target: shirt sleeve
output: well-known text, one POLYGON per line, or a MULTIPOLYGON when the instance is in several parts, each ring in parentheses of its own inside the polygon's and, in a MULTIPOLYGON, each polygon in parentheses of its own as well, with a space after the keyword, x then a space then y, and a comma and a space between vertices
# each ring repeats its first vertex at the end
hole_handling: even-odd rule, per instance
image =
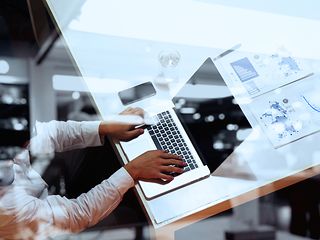
POLYGON ((103 182, 92 189, 88 192, 79 196, 78 198, 70 200, 64 197, 56 196, 49 196, 47 200, 52 210, 53 216, 53 221, 55 226, 71 232, 77 232, 95 224, 108 215, 117 207, 126 191, 134 185, 134 181, 125 169, 121 168, 111 176, 108 180, 104 180, 103 182))
POLYGON ((0 236, 12 236, 12 234, 24 233, 28 232, 34 235, 29 239, 42 239, 63 233, 78 232, 97 223, 111 213, 117 206, 121 200, 125 192, 134 185, 134 181, 125 169, 121 168, 108 179, 103 181, 102 183, 93 188, 88 192, 81 195, 75 199, 69 199, 56 195, 49 196, 44 199, 39 199, 20 190, 11 194, 7 193, 0 205, 0 209, 4 210, 0 215, 0 236), (20 225, 23 231, 16 231, 20 225), (11 200, 16 198, 16 202, 11 200))
POLYGON ((36 130, 37 134, 31 141, 31 150, 33 154, 49 154, 55 152, 69 151, 70 150, 92 146, 97 146, 102 145, 99 133, 99 129, 100 121, 85 121, 81 122, 71 121, 64 122, 60 121, 51 121, 46 123, 36 122, 36 130))

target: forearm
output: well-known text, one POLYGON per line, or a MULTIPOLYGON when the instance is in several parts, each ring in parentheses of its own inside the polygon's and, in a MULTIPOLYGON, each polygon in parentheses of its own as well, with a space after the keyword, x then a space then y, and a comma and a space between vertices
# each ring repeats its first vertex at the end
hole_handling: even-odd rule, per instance
POLYGON ((61 124, 65 125, 65 127, 59 131, 59 136, 55 139, 61 142, 56 144, 60 149, 60 151, 65 151, 69 150, 85 148, 85 147, 98 146, 102 145, 101 139, 99 133, 99 126, 101 122, 99 121, 76 122, 72 121, 65 122, 58 122, 61 124))
POLYGON ((54 224, 58 226, 67 226, 67 231, 77 232, 95 224, 108 215, 115 209, 121 200, 125 192, 134 184, 132 179, 128 173, 122 168, 112 175, 109 179, 104 181, 88 192, 81 195, 76 199, 71 200, 55 196, 50 196, 48 199, 49 203, 53 209, 59 209, 59 211, 54 212, 54 224))
POLYGON ((37 135, 31 141, 31 148, 34 153, 44 153, 59 152, 91 146, 96 146, 101 145, 101 140, 99 134, 99 129, 100 121, 84 122, 66 121, 68 122, 55 121, 51 121, 47 123, 37 123, 36 125, 37 135))

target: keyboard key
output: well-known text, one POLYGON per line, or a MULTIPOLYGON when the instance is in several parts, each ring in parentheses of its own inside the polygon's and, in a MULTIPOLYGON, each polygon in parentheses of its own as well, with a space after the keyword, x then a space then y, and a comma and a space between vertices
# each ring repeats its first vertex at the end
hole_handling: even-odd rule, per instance
POLYGON ((153 135, 151 136, 154 143, 155 143, 156 147, 158 150, 162 150, 162 148, 157 138, 153 135))
MULTIPOLYGON (((186 162, 189 166, 184 167, 184 171, 188 171, 197 167, 197 165, 187 145, 174 122, 174 121, 169 112, 167 111, 157 115, 156 120, 157 124, 150 126, 147 128, 158 150, 159 149, 166 150, 171 153, 178 155, 182 157, 184 162, 186 162)), ((171 174, 177 175, 179 174, 173 173, 166 173, 171 174)))
POLYGON ((185 167, 184 170, 184 172, 186 172, 190 170, 190 168, 189 167, 185 167))

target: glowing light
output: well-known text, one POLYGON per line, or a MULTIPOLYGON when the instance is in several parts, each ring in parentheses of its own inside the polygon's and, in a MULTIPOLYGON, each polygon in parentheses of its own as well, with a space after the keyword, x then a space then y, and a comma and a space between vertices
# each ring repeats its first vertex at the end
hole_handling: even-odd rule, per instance
POLYGON ((213 148, 219 150, 224 149, 224 145, 222 141, 217 141, 213 144, 213 148))
POLYGON ((220 120, 224 120, 225 118, 225 114, 221 113, 221 115, 220 113, 218 117, 220 120))
POLYGON ((194 114, 196 111, 196 109, 191 107, 184 107, 186 108, 181 108, 180 111, 182 114, 194 114))
POLYGON ((227 130, 232 131, 238 130, 239 126, 236 124, 229 124, 226 126, 227 130))
POLYGON ((201 118, 201 114, 199 113, 195 113, 193 116, 193 117, 195 120, 199 120, 201 118))
POLYGON ((207 122, 213 122, 214 120, 214 116, 212 115, 210 115, 206 117, 205 120, 207 122))
POLYGON ((76 100, 80 98, 80 93, 76 91, 72 93, 72 98, 76 100))
POLYGON ((7 61, 3 60, 0 60, 0 74, 5 74, 9 72, 10 68, 10 67, 7 61))

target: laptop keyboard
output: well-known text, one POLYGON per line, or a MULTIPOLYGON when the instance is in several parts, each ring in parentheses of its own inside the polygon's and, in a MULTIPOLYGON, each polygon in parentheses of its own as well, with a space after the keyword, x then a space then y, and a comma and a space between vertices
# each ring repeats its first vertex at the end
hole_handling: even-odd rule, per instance
POLYGON ((172 154, 175 154, 182 157, 183 161, 187 163, 187 167, 184 167, 184 172, 197 168, 198 166, 189 149, 179 130, 173 120, 171 115, 170 115, 169 111, 166 111, 156 115, 157 120, 157 124, 149 126, 147 129, 152 138, 152 139, 156 146, 160 150, 165 150, 172 154))

